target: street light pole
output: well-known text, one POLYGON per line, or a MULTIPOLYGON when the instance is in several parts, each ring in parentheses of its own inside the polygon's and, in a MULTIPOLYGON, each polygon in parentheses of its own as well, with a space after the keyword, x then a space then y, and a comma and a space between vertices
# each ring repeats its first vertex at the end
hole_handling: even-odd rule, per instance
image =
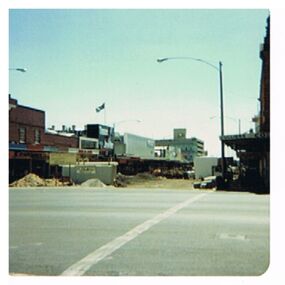
POLYGON ((241 133, 241 120, 239 118, 238 123, 239 121, 239 136, 241 133))
POLYGON ((222 63, 220 60, 219 65, 219 69, 220 87, 220 103, 221 121, 221 139, 220 137, 221 143, 221 162, 222 174, 223 180, 225 177, 226 168, 225 153, 225 145, 223 141, 224 133, 224 117, 223 98, 223 86, 222 67, 222 63))
POLYGON ((226 168, 225 151, 225 145, 222 139, 224 135, 224 118, 223 97, 223 88, 222 67, 222 63, 223 62, 219 61, 219 67, 216 66, 205 60, 199 58, 187 57, 169 57, 165 58, 157 59, 157 63, 162 63, 169 60, 173 60, 182 59, 182 60, 187 59, 200 62, 208 65, 213 68, 219 72, 219 76, 220 94, 220 108, 221 128, 221 138, 220 136, 221 144, 221 163, 222 177, 224 181, 225 179, 226 168))

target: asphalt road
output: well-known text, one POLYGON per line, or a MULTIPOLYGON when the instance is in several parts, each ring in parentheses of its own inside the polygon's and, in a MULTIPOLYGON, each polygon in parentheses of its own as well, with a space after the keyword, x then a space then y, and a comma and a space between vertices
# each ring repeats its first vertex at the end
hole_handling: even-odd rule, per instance
POLYGON ((269 196, 247 193, 152 189, 114 189, 110 188, 98 189, 42 188, 38 189, 10 189, 9 200, 10 207, 9 226, 9 270, 11 274, 46 275, 133 276, 253 276, 264 274, 269 265, 269 196))

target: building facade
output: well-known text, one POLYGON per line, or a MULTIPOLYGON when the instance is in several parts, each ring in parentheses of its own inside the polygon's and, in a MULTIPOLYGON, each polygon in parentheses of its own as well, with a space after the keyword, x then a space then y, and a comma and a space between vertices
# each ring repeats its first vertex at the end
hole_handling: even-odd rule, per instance
POLYGON ((262 61, 261 81, 260 86, 260 95, 259 99, 260 103, 260 132, 265 133, 269 133, 270 131, 270 18, 268 18, 267 21, 266 35, 264 39, 264 43, 261 46, 260 53, 260 57, 262 61))
POLYGON ((262 46, 260 53, 260 57, 262 61, 261 83, 260 86, 260 99, 259 97, 260 105, 260 133, 268 137, 267 141, 263 148, 259 162, 259 171, 262 178, 262 182, 266 192, 269 192, 270 182, 270 19, 268 16, 267 22, 266 35, 264 39, 264 43, 262 46))
POLYGON ((78 137, 72 134, 65 135, 61 135, 57 133, 50 133, 45 131, 45 113, 44 111, 33 108, 27 106, 19 105, 16 99, 14 99, 9 96, 9 139, 10 149, 17 146, 19 148, 27 147, 25 149, 43 150, 46 148, 50 147, 55 150, 60 151, 68 151, 68 148, 78 148, 78 137))
POLYGON ((87 137, 89 138, 93 138, 98 140, 98 144, 99 150, 101 155, 108 157, 112 156, 113 154, 113 150, 114 146, 113 142, 114 134, 114 128, 105 125, 97 124, 87 124, 83 133, 82 134, 87 137))
POLYGON ((201 140, 195 137, 189 138, 186 137, 186 129, 174 129, 173 132, 173 139, 170 139, 156 140, 154 144, 158 147, 166 146, 164 147, 171 146, 177 148, 179 148, 181 151, 182 158, 187 161, 192 163, 193 162, 195 157, 205 155, 204 146, 204 142, 201 140))
POLYGON ((270 18, 268 18, 265 38, 260 50, 260 57, 262 61, 262 67, 260 85, 260 93, 259 97, 260 107, 260 113, 252 119, 256 123, 255 133, 251 132, 243 135, 237 135, 225 136, 221 138, 225 144, 229 146, 236 151, 240 161, 241 168, 240 181, 241 185, 240 189, 254 191, 260 193, 270 193, 270 18))
POLYGON ((50 176, 54 168, 49 166, 49 153, 54 152, 68 152, 70 148, 78 148, 78 137, 74 136, 63 136, 56 134, 52 134, 45 131, 45 112, 41 110, 18 104, 17 100, 13 98, 9 94, 9 181, 11 182, 22 177, 28 173, 32 172, 43 177, 50 176))
POLYGON ((9 94, 9 143, 16 144, 24 144, 37 145, 42 144, 44 140, 45 128, 45 112, 37 109, 25 106, 19 105, 16 99, 13 99, 9 94))

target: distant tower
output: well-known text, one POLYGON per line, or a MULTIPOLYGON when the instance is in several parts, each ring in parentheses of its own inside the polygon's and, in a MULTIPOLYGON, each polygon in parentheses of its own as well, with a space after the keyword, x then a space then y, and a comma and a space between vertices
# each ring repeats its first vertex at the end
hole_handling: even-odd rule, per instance
POLYGON ((174 129, 174 140, 185 139, 186 139, 186 129, 184 128, 182 129, 174 129))

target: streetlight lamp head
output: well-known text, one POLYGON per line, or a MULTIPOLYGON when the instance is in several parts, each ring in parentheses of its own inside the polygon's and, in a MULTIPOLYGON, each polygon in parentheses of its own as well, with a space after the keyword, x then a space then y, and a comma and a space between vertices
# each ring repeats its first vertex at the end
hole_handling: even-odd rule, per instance
POLYGON ((25 68, 16 68, 17 71, 23 72, 27 72, 27 69, 25 68))
POLYGON ((18 67, 16 68, 9 68, 9 70, 13 71, 17 71, 25 73, 23 72, 27 72, 27 68, 18 67))
POLYGON ((161 63, 167 60, 167 58, 163 58, 161 59, 157 59, 157 62, 160 63, 161 63))

